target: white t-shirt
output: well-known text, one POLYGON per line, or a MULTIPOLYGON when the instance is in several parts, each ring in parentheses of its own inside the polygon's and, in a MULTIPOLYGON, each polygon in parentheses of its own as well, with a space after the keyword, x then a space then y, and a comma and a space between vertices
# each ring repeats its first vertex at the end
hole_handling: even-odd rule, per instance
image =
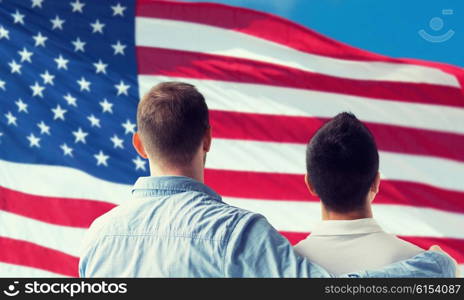
POLYGON ((424 250, 408 242, 402 240, 393 235, 385 233, 373 218, 366 218, 365 219, 349 220, 336 220, 322 221, 315 227, 310 236, 296 245, 294 250, 299 254, 308 258, 313 262, 323 267, 332 274, 336 276, 357 271, 378 269, 389 264, 410 258, 424 251, 424 250))

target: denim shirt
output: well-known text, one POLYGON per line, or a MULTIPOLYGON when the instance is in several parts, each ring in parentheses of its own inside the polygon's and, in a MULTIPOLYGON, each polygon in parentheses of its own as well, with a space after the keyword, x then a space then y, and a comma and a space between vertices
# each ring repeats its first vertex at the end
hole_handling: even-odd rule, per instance
MULTIPOLYGON (((163 177, 140 177, 132 190, 133 199, 122 204, 94 221, 87 233, 83 244, 79 266, 80 277, 332 277, 328 272, 295 253, 289 242, 274 229, 262 215, 228 205, 222 201, 220 196, 207 186, 190 178, 178 176, 167 176, 163 177)), ((365 271, 345 275, 351 277, 450 277, 454 275, 455 267, 449 259, 441 254, 433 252, 425 252, 409 260, 397 263, 381 270, 365 271)))

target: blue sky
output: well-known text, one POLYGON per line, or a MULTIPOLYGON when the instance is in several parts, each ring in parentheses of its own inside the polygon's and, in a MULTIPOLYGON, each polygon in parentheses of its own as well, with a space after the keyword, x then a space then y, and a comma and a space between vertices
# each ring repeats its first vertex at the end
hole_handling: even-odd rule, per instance
POLYGON ((408 57, 449 63, 464 67, 464 0, 203 0, 203 2, 215 2, 246 7, 279 15, 292 20, 335 39, 366 50, 395 57, 408 57), (422 36, 418 33, 422 30, 422 36))

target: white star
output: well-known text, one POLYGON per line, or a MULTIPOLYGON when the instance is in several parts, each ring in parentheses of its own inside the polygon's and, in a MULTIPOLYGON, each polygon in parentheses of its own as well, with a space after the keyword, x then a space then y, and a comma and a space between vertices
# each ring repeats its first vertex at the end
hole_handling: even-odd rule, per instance
POLYGON ((120 3, 119 3, 115 6, 111 6, 111 7, 113 11, 113 16, 120 15, 120 16, 124 16, 124 10, 127 8, 123 6, 122 7, 120 3))
POLYGON ((62 119, 64 122, 65 118, 64 116, 67 111, 67 110, 62 109, 60 105, 58 104, 56 108, 52 109, 51 109, 54 114, 53 120, 62 119))
POLYGON ((40 138, 35 136, 32 132, 27 138, 28 139, 30 143, 30 147, 35 147, 33 146, 40 148, 40 138))
POLYGON ((70 147, 68 147, 66 143, 64 143, 59 147, 63 150, 63 154, 64 156, 69 155, 71 157, 73 156, 72 151, 74 150, 70 147))
POLYGON ((118 85, 114 85, 117 90, 117 96, 122 95, 120 94, 128 95, 128 90, 130 87, 130 85, 127 85, 121 80, 119 84, 118 85))
POLYGON ((78 2, 80 1, 78 0, 74 1, 76 2, 71 2, 70 4, 72 7, 72 12, 78 12, 82 13, 83 12, 83 8, 85 5, 85 3, 78 2))
POLYGON ((146 161, 142 160, 138 155, 135 160, 134 158, 132 161, 135 165, 135 169, 138 170, 140 169, 144 171, 147 169, 145 167, 146 161))
POLYGON ((5 116, 7 119, 7 125, 9 125, 13 124, 15 126, 17 126, 16 120, 18 119, 9 111, 5 116))
POLYGON ((6 88, 5 89, 6 82, 2 80, 1 80, 0 81, 0 89, 4 90, 5 92, 6 88))
POLYGON ((69 93, 63 97, 67 101, 68 105, 72 106, 77 107, 76 100, 78 100, 74 97, 69 93))
POLYGON ((15 60, 12 60, 9 64, 9 65, 11 69, 11 73, 16 73, 21 74, 21 69, 22 65, 18 64, 15 60))
POLYGON ((23 101, 20 97, 15 103, 18 107, 18 112, 23 112, 28 113, 27 107, 29 106, 25 103, 23 101))
POLYGON ((31 57, 33 54, 33 52, 30 52, 24 47, 22 51, 18 51, 18 53, 21 57, 21 62, 27 61, 31 63, 31 57))
POLYGON ((47 37, 42 35, 41 32, 37 32, 39 33, 35 36, 33 36, 33 38, 35 41, 35 45, 36 47, 41 46, 45 47, 45 41, 49 38, 47 37))
POLYGON ((44 86, 40 86, 37 81, 33 86, 30 86, 33 92, 33 97, 38 96, 42 98, 43 98, 43 91, 45 88, 44 86))
POLYGON ((2 26, 0 26, 0 39, 5 38, 9 40, 9 31, 7 30, 2 26))
POLYGON ((74 41, 72 41, 72 45, 73 44, 75 48, 74 51, 76 52, 80 51, 85 52, 84 47, 86 44, 86 42, 81 41, 79 37, 76 37, 78 38, 74 41))
POLYGON ((119 148, 123 149, 124 148, 123 145, 123 140, 119 138, 115 133, 110 139, 113 143, 113 147, 115 148, 119 148))
POLYGON ((104 114, 106 112, 113 113, 112 109, 113 105, 112 103, 108 102, 109 101, 105 98, 103 101, 99 102, 100 106, 102 106, 102 110, 104 114))
POLYGON ((86 142, 86 140, 85 140, 88 134, 87 132, 82 131, 82 130, 79 126, 78 131, 73 131, 72 133, 75 137, 75 143, 81 142, 85 144, 86 142))
POLYGON ((96 127, 100 128, 101 127, 100 124, 100 119, 96 118, 92 113, 91 115, 86 118, 90 121, 92 127, 96 127))
POLYGON ((60 19, 58 15, 56 15, 55 19, 50 19, 50 20, 52 23, 52 30, 57 29, 63 30, 63 25, 65 22, 65 20, 64 19, 60 19))
POLYGON ((119 39, 116 44, 110 46, 112 46, 114 50, 114 55, 121 54, 121 55, 125 55, 124 51, 126 47, 126 45, 120 43, 119 39))
POLYGON ((44 134, 50 135, 50 126, 47 126, 42 120, 39 124, 38 122, 37 125, 39 128, 41 132, 39 133, 44 134))
POLYGON ((122 128, 123 126, 125 130, 125 134, 126 134, 133 133, 131 134, 135 133, 135 130, 136 124, 132 123, 128 118, 127 121, 124 123, 122 123, 122 128))
POLYGON ((32 0, 32 8, 36 7, 36 6, 40 8, 42 7, 42 4, 43 0, 32 0))
POLYGON ((96 32, 103 34, 103 29, 105 26, 105 24, 104 23, 100 23, 99 19, 98 19, 94 22, 96 23, 90 23, 90 26, 93 28, 92 33, 98 33, 96 32))
POLYGON ((51 74, 47 71, 49 70, 47 70, 42 74, 39 75, 43 78, 44 84, 47 84, 54 85, 54 82, 53 81, 55 77, 56 76, 51 74))
POLYGON ((91 82, 88 81, 83 77, 82 76, 80 80, 77 80, 77 82, 80 86, 80 91, 84 91, 85 90, 90 92, 90 86, 91 82))
POLYGON ((21 14, 20 14, 18 10, 16 10, 15 14, 10 14, 12 15, 14 19, 14 24, 19 23, 24 25, 24 19, 25 15, 21 14))
POLYGON ((63 68, 63 69, 67 70, 67 65, 69 62, 69 60, 63 58, 61 54, 60 53, 59 57, 54 59, 54 60, 57 64, 57 68, 59 69, 63 68))
POLYGON ((97 166, 101 165, 108 166, 107 161, 109 158, 109 156, 104 154, 103 151, 100 150, 99 153, 94 155, 94 156, 97 161, 97 166))
POLYGON ((106 69, 108 65, 109 64, 104 64, 101 60, 100 58, 99 61, 95 63, 92 64, 94 65, 96 69, 96 73, 99 74, 97 73, 102 73, 106 74, 106 69))

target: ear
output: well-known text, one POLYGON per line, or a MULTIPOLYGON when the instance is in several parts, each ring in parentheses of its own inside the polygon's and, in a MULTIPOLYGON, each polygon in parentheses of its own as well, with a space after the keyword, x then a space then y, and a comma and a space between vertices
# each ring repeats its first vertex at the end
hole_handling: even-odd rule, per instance
POLYGON ((203 141, 203 151, 205 152, 209 152, 211 147, 212 139, 212 131, 211 126, 206 130, 205 135, 203 141))
POLYGON ((134 133, 132 141, 135 149, 140 156, 145 159, 148 159, 148 156, 145 150, 139 135, 136 131, 136 133, 134 133))
POLYGON ((380 172, 377 172, 376 176, 372 185, 370 189, 370 191, 374 193, 375 194, 377 194, 379 192, 380 182, 380 172))
POLYGON ((308 174, 305 174, 305 183, 310 193, 314 196, 318 197, 318 196, 316 192, 309 179, 309 178, 308 174))

